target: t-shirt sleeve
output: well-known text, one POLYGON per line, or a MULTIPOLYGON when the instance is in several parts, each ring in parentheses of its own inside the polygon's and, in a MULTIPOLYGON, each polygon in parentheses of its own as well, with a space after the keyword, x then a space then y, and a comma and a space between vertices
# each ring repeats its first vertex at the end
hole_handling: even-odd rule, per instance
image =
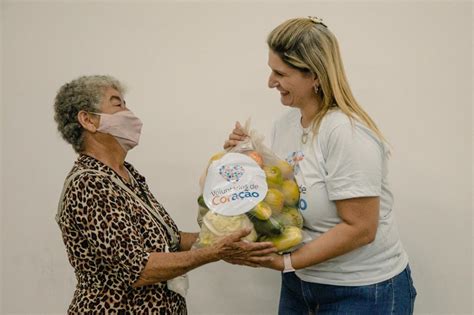
POLYGON ((352 125, 349 121, 340 124, 332 129, 326 136, 323 154, 325 156, 326 176, 326 185, 330 201, 360 197, 379 196, 381 193, 382 179, 383 149, 380 143, 370 131, 362 126, 356 124, 352 125))
POLYGON ((74 201, 66 210, 70 212, 79 232, 83 234, 86 244, 75 244, 84 249, 88 248, 98 258, 117 272, 118 278, 123 280, 126 285, 130 286, 137 281, 148 260, 150 254, 144 250, 144 241, 136 229, 129 211, 127 202, 113 186, 111 181, 101 176, 85 174, 74 180, 66 197, 74 201))

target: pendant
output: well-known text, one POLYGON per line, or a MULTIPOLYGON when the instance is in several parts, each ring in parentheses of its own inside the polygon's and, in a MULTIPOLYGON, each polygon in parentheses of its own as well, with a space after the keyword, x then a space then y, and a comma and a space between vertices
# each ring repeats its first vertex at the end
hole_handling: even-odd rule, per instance
POLYGON ((301 137, 301 142, 304 144, 306 144, 308 137, 308 133, 303 133, 301 137))

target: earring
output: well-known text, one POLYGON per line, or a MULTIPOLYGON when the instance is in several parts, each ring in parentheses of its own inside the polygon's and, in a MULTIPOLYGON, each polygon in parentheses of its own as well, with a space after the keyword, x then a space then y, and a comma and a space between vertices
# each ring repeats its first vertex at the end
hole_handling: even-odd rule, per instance
POLYGON ((314 87, 314 91, 316 95, 317 94, 319 90, 319 86, 315 85, 314 87))

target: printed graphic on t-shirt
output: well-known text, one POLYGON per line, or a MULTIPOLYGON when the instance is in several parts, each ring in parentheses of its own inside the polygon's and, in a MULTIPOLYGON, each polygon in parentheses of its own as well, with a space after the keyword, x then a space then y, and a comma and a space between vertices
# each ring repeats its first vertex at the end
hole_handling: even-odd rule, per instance
POLYGON ((306 198, 306 192, 307 190, 305 186, 303 185, 299 185, 300 198, 299 200, 298 207, 300 211, 303 211, 307 209, 308 205, 305 196, 306 198))
POLYGON ((295 176, 300 172, 299 162, 303 160, 304 158, 304 153, 301 151, 298 151, 290 153, 286 159, 287 162, 293 167, 293 171, 295 176))

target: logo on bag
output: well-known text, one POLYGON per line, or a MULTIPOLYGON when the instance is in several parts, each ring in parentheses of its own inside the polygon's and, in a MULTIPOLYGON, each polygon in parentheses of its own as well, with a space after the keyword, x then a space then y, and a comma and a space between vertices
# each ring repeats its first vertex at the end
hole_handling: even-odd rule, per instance
POLYGON ((222 165, 219 169, 219 173, 223 178, 229 182, 234 183, 238 182, 245 172, 244 168, 239 164, 234 164, 236 165, 222 165))
POLYGON ((203 190, 203 198, 205 203, 210 209, 216 213, 227 216, 239 215, 247 212, 253 208, 265 198, 268 188, 265 173, 255 160, 244 154, 229 152, 220 159, 212 162, 208 168, 203 190))

